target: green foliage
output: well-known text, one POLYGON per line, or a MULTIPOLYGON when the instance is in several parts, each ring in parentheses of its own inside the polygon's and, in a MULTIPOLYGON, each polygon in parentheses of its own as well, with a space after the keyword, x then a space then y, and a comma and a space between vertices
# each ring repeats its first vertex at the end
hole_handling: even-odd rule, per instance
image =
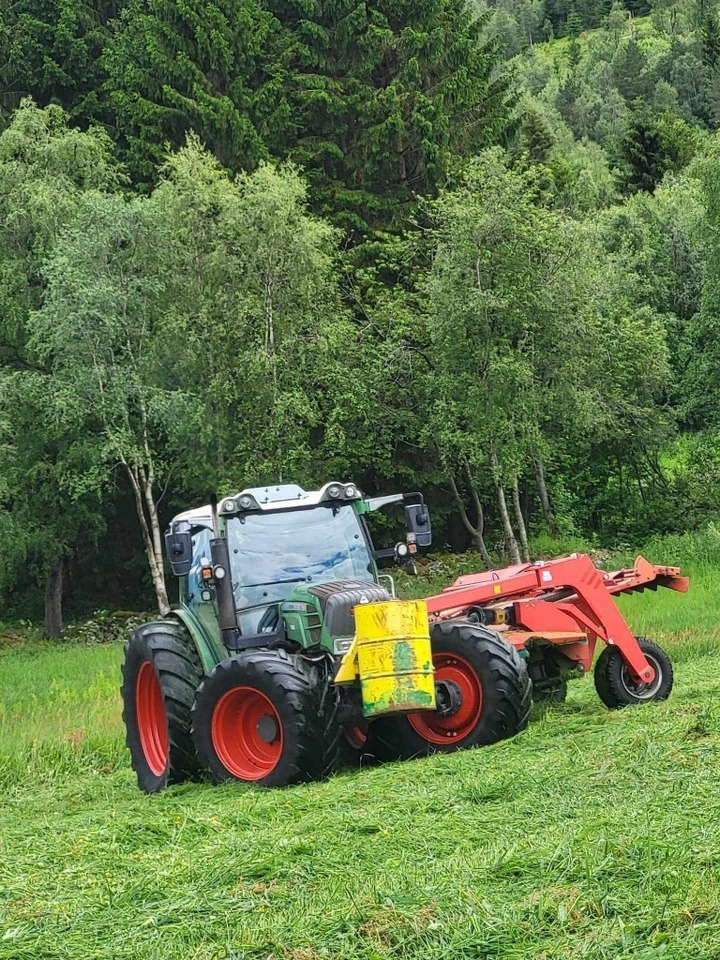
POLYGON ((703 19, 700 30, 702 42, 703 59, 708 69, 715 71, 719 65, 720 57, 720 26, 716 10, 708 10, 703 19))
POLYGON ((687 380, 688 407, 691 420, 696 426, 718 428, 717 403, 720 380, 718 376, 718 363, 720 359, 720 331, 718 327, 718 311, 720 307, 720 271, 717 258, 720 250, 720 205, 718 201, 718 193, 720 170, 720 156, 716 137, 707 153, 694 164, 692 172, 698 183, 702 216, 698 225, 704 248, 704 270, 700 309, 693 318, 690 329, 693 347, 692 356, 688 363, 687 380))
POLYGON ((165 276, 171 279, 166 292, 170 338, 164 370, 172 364, 180 382, 194 385, 197 420, 192 444, 199 458, 188 469, 189 476, 196 475, 201 463, 218 465, 215 481, 223 486, 272 478, 307 478, 313 446, 323 447, 323 427, 333 416, 332 392, 343 376, 342 351, 352 348, 352 331, 345 325, 333 275, 335 231, 307 212, 307 190, 295 167, 262 165, 253 173, 232 181, 197 143, 193 141, 166 166, 164 179, 149 201, 154 216, 163 221, 172 240, 165 276))
POLYGON ((340 220, 345 228, 363 233, 370 227, 382 227, 395 220, 415 194, 431 192, 444 181, 456 157, 466 157, 479 148, 498 141, 508 127, 510 106, 507 76, 498 75, 499 48, 495 42, 481 40, 486 18, 473 18, 462 0, 433 0, 424 4, 392 1, 363 4, 350 0, 322 6, 283 0, 269 4, 283 28, 281 40, 284 95, 289 113, 288 129, 281 131, 282 140, 272 143, 275 151, 289 156, 306 170, 311 185, 320 198, 322 211, 340 220))
POLYGON ((619 160, 627 167, 626 186, 628 192, 644 191, 652 192, 672 165, 672 159, 669 154, 667 142, 663 135, 663 131, 655 119, 640 112, 635 112, 619 143, 619 160))
POLYGON ((146 623, 152 618, 152 613, 142 614, 123 611, 117 611, 113 613, 106 611, 98 611, 92 619, 74 622, 68 625, 62 638, 66 642, 76 644, 87 644, 126 643, 129 632, 146 623))
POLYGON ((73 405, 66 406, 64 422, 55 413, 71 400, 66 393, 49 391, 49 371, 28 349, 29 312, 41 304, 44 293, 43 264, 65 225, 73 219, 86 193, 116 189, 122 177, 112 161, 109 140, 99 130, 84 134, 68 127, 62 111, 52 106, 42 111, 28 101, 17 111, 11 124, 0 136, 0 372, 0 524, 5 560, 0 575, 5 590, 30 577, 41 584, 51 567, 81 540, 92 542, 102 531, 104 525, 96 480, 92 439, 83 435, 73 405))
POLYGON ((273 28, 272 19, 256 0, 169 3, 164 0, 128 0, 123 6, 110 42, 105 47, 102 60, 108 76, 106 86, 117 136, 133 174, 144 180, 154 180, 158 163, 165 161, 168 145, 179 147, 191 129, 200 136, 221 162, 236 169, 253 166, 268 153, 263 139, 264 125, 274 125, 278 110, 272 106, 274 91, 271 66, 260 56, 271 42, 273 28))
MULTIPOLYGON (((501 473, 510 478, 522 475, 539 452, 585 449, 594 462, 602 449, 602 459, 638 461, 642 450, 655 448, 667 432, 667 420, 658 408, 670 378, 664 331, 659 315, 642 304, 634 304, 626 292, 629 285, 621 261, 598 250, 598 235, 591 229, 584 229, 539 206, 533 171, 522 176, 507 169, 498 153, 490 153, 475 163, 462 189, 442 196, 432 208, 438 221, 437 249, 428 285, 431 332, 436 353, 432 377, 433 414, 428 423, 428 440, 437 443, 448 467, 467 459, 477 472, 491 469, 495 452, 501 473)), ((594 523, 607 523, 606 489, 596 467, 583 499, 597 507, 594 523)))
POLYGON ((535 204, 536 188, 532 173, 521 175, 508 170, 499 150, 481 155, 470 168, 461 189, 443 193, 431 209, 436 226, 436 252, 428 281, 429 327, 436 355, 432 375, 432 412, 428 422, 428 442, 437 442, 446 465, 452 469, 466 458, 476 470, 486 469, 494 453, 506 463, 509 475, 517 475, 534 437, 532 343, 547 319, 548 283, 555 267, 553 254, 558 232, 553 216, 535 204))
POLYGON ((43 580, 60 568, 74 609, 151 602, 139 552, 144 547, 158 597, 162 596, 161 528, 177 509, 253 482, 287 479, 313 486, 332 476, 353 477, 366 491, 424 489, 432 506, 437 539, 461 549, 476 536, 479 506, 492 559, 509 554, 505 507, 531 529, 630 539, 702 523, 713 502, 718 395, 714 127, 720 117, 720 73, 715 62, 717 19, 708 5, 657 0, 648 19, 645 6, 587 0, 481 0, 322 5, 286 0, 172 4, 132 0, 91 9, 78 0, 28 5, 21 0, 0 12, 0 94, 5 126, 0 138, 0 534, 2 603, 18 616, 37 613, 43 580), (12 114, 24 90, 47 108, 28 102, 12 114))
POLYGON ((101 61, 101 55, 110 34, 110 21, 115 16, 118 4, 113 0, 102 0, 98 3, 87 3, 82 0, 16 0, 4 4, 0 12, 0 120, 18 106, 21 99, 30 95, 43 105, 53 102, 59 103, 76 119, 82 122, 105 115, 106 102, 101 89, 105 76, 101 61))

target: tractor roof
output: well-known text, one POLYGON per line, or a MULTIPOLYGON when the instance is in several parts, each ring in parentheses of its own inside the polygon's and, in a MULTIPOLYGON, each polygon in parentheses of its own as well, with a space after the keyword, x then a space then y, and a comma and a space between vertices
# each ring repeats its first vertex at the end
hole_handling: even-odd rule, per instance
MULTIPOLYGON (((362 495, 355 485, 350 483, 328 482, 318 491, 306 491, 297 484, 287 484, 263 487, 247 488, 232 496, 223 498, 219 504, 219 514, 226 515, 258 510, 265 512, 312 507, 324 502, 333 501, 347 502, 362 499, 362 495)), ((173 524, 184 520, 194 526, 211 526, 211 507, 207 505, 178 514, 173 520, 173 524)))

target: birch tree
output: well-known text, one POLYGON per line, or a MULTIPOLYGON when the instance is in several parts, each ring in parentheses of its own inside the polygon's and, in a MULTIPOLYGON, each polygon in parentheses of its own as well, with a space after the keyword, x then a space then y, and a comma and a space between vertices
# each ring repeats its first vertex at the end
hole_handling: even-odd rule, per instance
POLYGON ((193 138, 172 159, 165 170, 165 180, 152 195, 151 204, 172 235, 172 260, 166 264, 167 302, 172 305, 168 321, 183 344, 182 356, 176 358, 186 382, 200 385, 198 402, 204 411, 194 445, 201 446, 205 474, 221 485, 277 480, 315 481, 321 471, 337 387, 347 375, 347 358, 352 349, 353 331, 340 304, 334 269, 336 265, 336 233, 328 224, 308 212, 306 187, 298 171, 292 165, 262 165, 251 174, 231 178, 193 138))
POLYGON ((122 471, 130 484, 159 610, 164 614, 169 607, 164 575, 159 503, 169 466, 163 456, 163 442, 190 409, 186 392, 162 382, 158 363, 164 338, 164 284, 152 265, 162 262, 168 239, 146 200, 89 194, 74 221, 62 237, 46 267, 47 294, 44 305, 32 318, 32 348, 51 370, 59 402, 56 414, 62 420, 66 406, 84 411, 84 428, 96 437, 98 459, 122 471))
POLYGON ((204 498, 210 489, 233 489, 251 482, 305 479, 323 469, 315 463, 329 414, 346 330, 338 305, 332 273, 333 229, 306 213, 304 184, 295 169, 264 166, 247 176, 231 179, 194 139, 166 167, 165 178, 150 198, 88 195, 44 268, 48 294, 32 320, 34 354, 48 367, 63 403, 84 411, 87 430, 97 437, 98 459, 125 476, 131 489, 148 564, 160 611, 169 609, 163 569, 161 503, 171 477, 204 498))
POLYGON ((527 555, 527 539, 516 486, 526 467, 535 423, 531 339, 545 312, 545 289, 553 268, 551 253, 556 232, 556 218, 537 204, 531 176, 510 172, 499 151, 487 151, 474 162, 459 190, 446 192, 429 207, 434 221, 435 254, 427 285, 430 334, 433 342, 434 367, 431 375, 429 433, 433 436, 450 471, 459 472, 473 501, 479 525, 483 523, 479 491, 482 476, 491 480, 495 495, 495 511, 500 520, 506 552, 514 563, 527 555))
POLYGON ((62 231, 72 221, 85 194, 116 191, 123 177, 113 161, 110 140, 101 130, 80 131, 70 128, 63 110, 53 106, 43 110, 26 100, 0 135, 0 518, 4 561, 1 579, 9 589, 18 575, 45 583, 45 631, 48 636, 59 636, 63 626, 62 600, 65 565, 80 542, 90 543, 102 530, 102 514, 97 512, 97 491, 93 457, 77 454, 85 439, 67 410, 62 424, 54 416, 49 371, 28 345, 30 314, 41 305, 45 291, 43 265, 62 231))

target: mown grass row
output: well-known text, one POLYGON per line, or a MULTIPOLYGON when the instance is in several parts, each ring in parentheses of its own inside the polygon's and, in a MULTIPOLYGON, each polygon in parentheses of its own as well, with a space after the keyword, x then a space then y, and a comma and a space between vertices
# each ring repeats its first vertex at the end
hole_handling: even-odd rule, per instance
MULTIPOLYGON (((715 960, 720 954, 720 800, 716 767, 720 753, 720 650, 714 611, 718 608, 720 567, 699 559, 690 595, 645 593, 622 601, 635 632, 654 636, 667 646, 676 664, 676 688, 669 702, 611 714, 598 702, 590 678, 572 684, 566 705, 535 712, 529 731, 512 741, 481 750, 340 774, 327 782, 274 792, 191 783, 151 798, 137 792, 123 746, 118 695, 120 647, 22 645, 0 653, 0 960, 48 958, 151 958, 315 960, 330 956, 350 960, 479 960, 576 960, 715 960)), ((665 550, 648 557, 657 562, 684 562, 665 550)))

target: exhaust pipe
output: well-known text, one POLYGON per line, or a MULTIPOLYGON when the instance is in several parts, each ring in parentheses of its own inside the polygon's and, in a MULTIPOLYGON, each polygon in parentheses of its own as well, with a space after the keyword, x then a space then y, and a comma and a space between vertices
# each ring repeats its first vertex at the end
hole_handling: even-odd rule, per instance
POLYGON ((237 648, 237 639, 240 633, 232 587, 229 552, 227 538, 221 534, 218 517, 216 496, 213 492, 210 498, 213 536, 210 542, 210 547, 218 610, 218 621, 224 645, 229 649, 237 648))

